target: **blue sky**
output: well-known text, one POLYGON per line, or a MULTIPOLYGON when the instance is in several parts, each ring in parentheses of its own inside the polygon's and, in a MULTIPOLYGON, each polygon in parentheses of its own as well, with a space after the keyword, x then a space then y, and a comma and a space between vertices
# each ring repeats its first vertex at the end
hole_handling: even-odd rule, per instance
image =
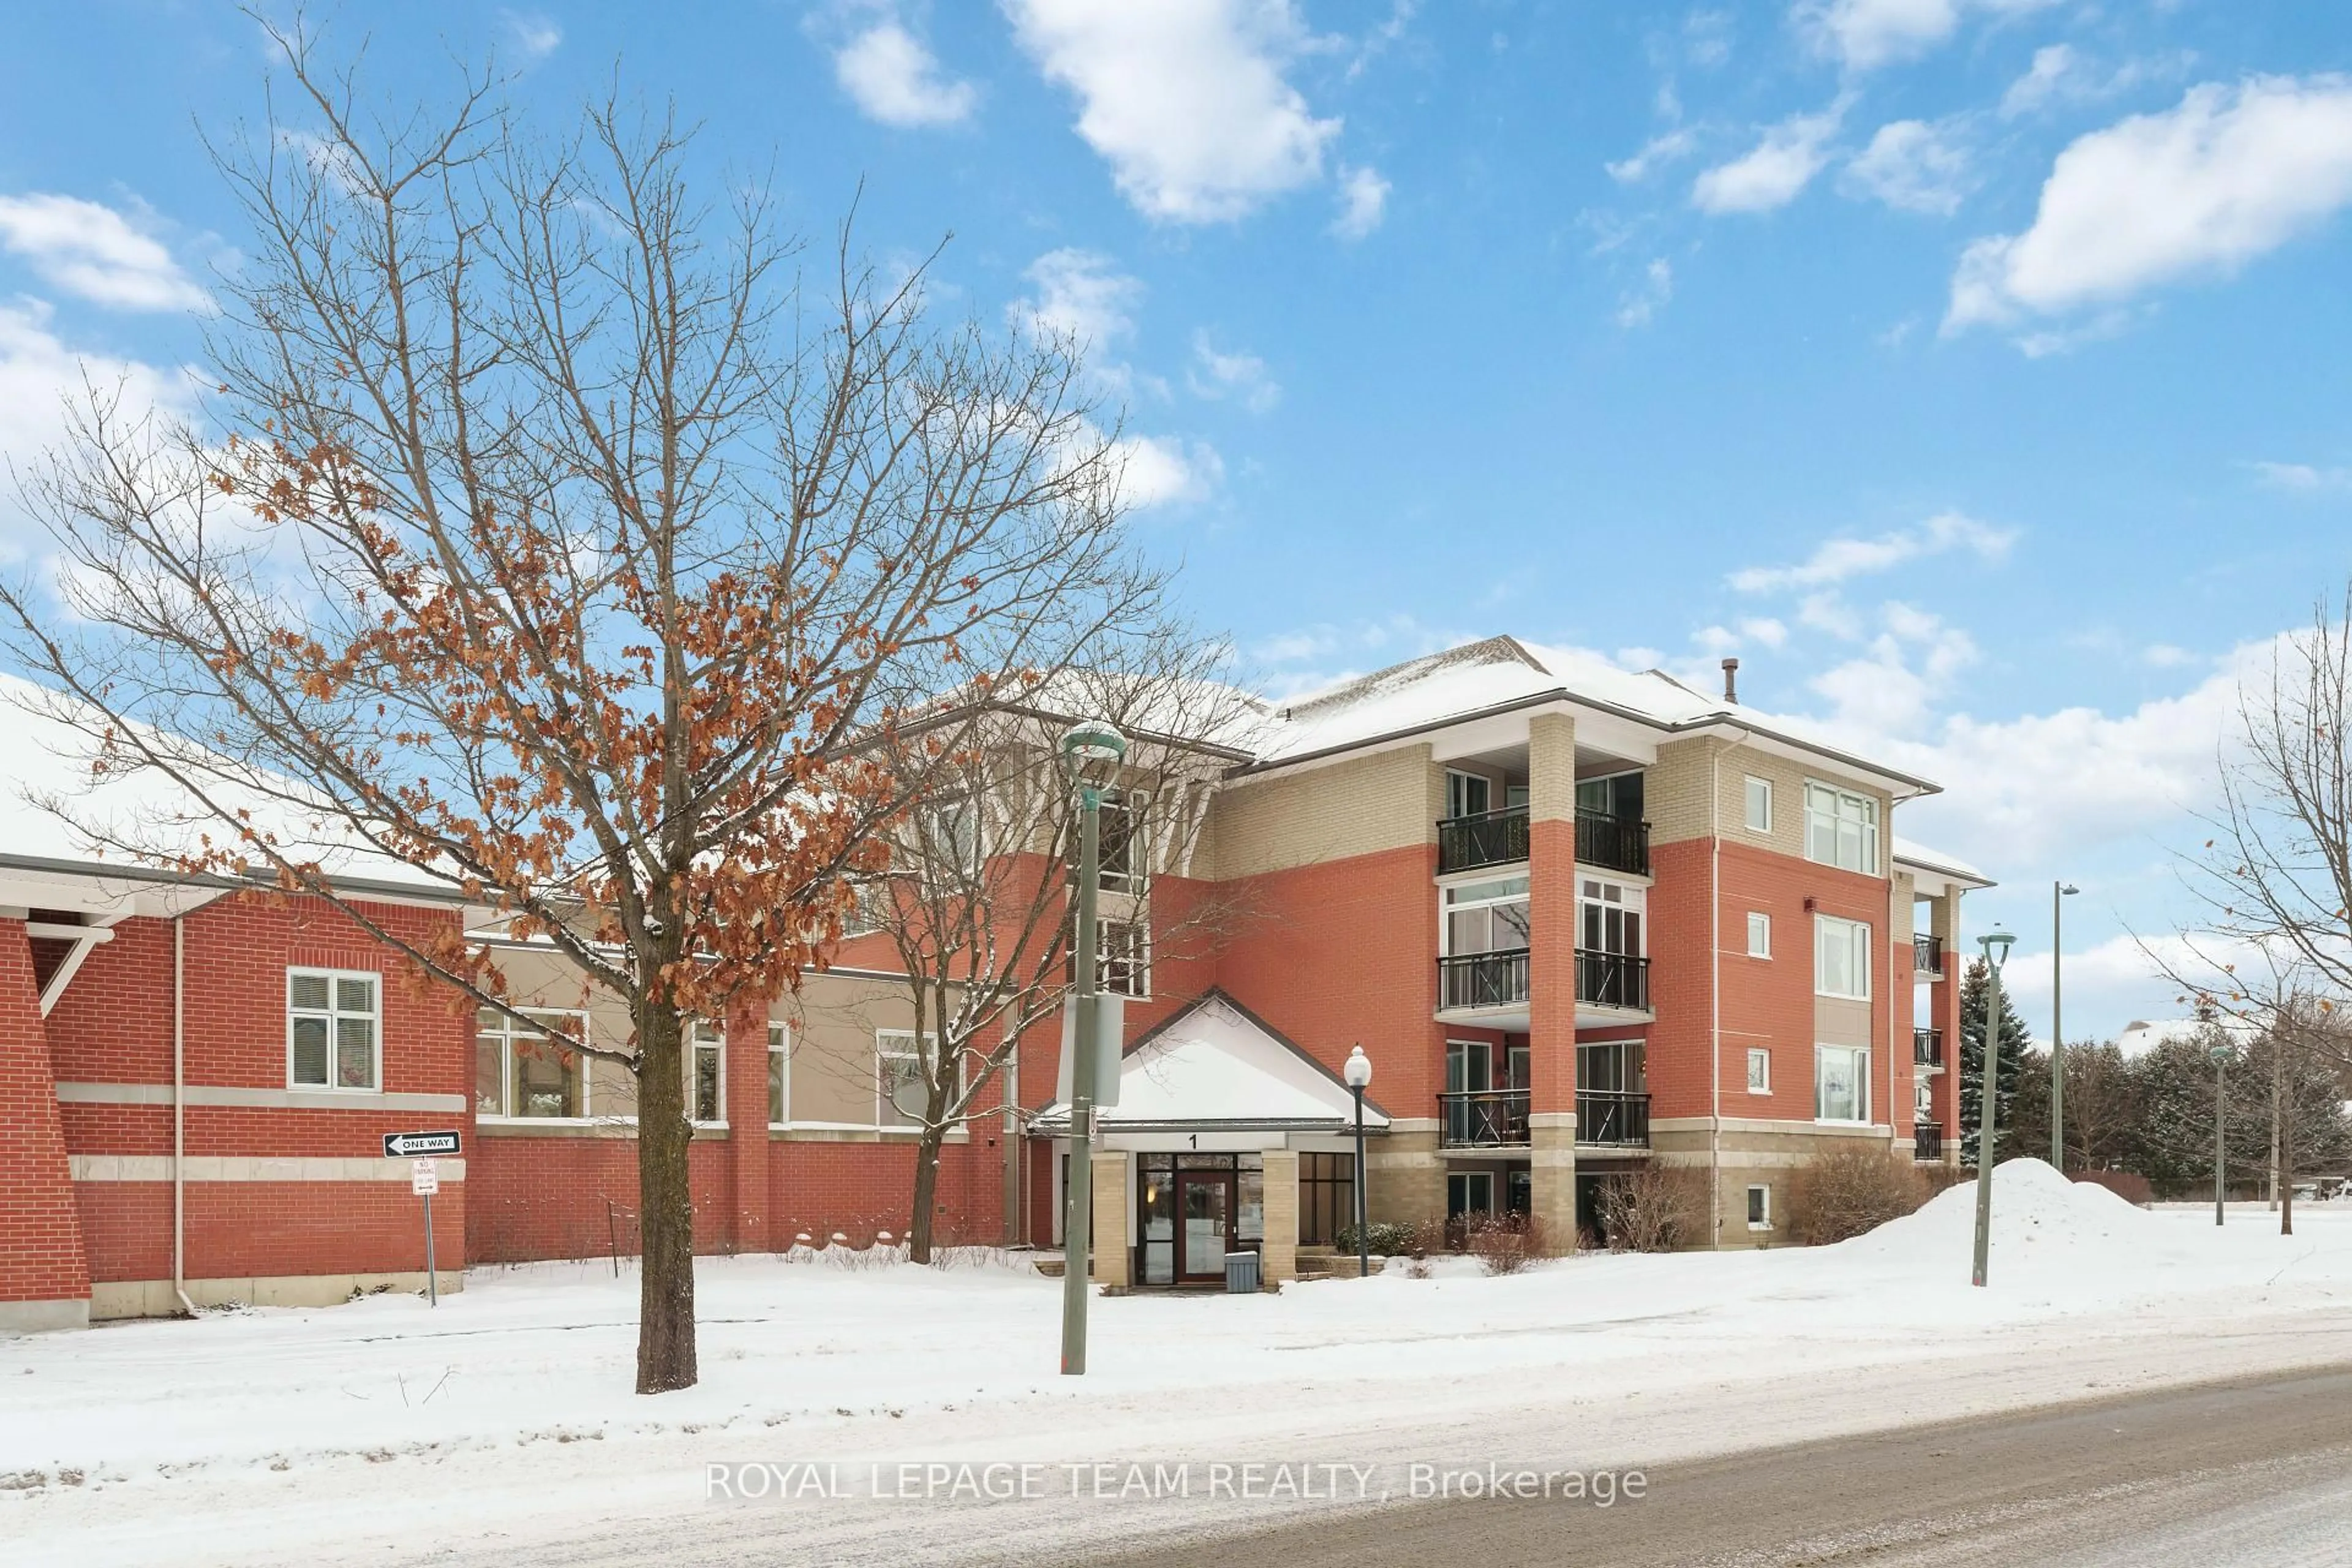
MULTIPOLYGON (((2008 885, 1979 902, 2021 932, 2017 979, 2040 1027, 2052 876, 2080 881, 2068 934, 2070 1018, 2102 1032, 2169 1006, 2124 933, 2165 931, 2188 914, 2169 852, 2191 842, 2235 680, 2352 569, 2352 10, 2291 0, 1826 0, 1714 5, 1300 0, 1005 0, 1000 5, 834 0, 797 5, 404 5, 370 40, 369 83, 394 98, 446 95, 458 59, 497 52, 518 108, 557 120, 612 79, 698 119, 711 177, 772 166, 790 222, 822 237, 864 181, 863 241, 887 264, 954 237, 937 269, 938 306, 997 321, 1024 311, 1088 334, 1101 386, 1128 405, 1139 525, 1153 548, 1183 560, 1190 602, 1285 691, 1499 629, 1712 679, 1715 659, 1736 651, 1749 702, 1814 718, 1951 787, 1903 815, 1905 831, 1983 864, 2008 885)), ((269 61, 259 28, 227 5, 93 0, 19 14, 0 71, 0 449, 22 456, 52 429, 56 391, 86 363, 166 395, 199 350, 191 308, 241 241, 197 134, 265 121, 269 61)), ((37 560, 41 543, 0 510, 0 552, 37 560)), ((321 13, 335 46, 358 40, 369 9, 321 13)))

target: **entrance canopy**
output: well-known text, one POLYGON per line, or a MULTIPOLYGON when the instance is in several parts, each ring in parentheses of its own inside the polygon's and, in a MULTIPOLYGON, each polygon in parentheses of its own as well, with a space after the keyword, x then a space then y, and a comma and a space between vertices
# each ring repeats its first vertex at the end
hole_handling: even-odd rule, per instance
MULTIPOLYGON (((1339 1076, 1220 990, 1215 990, 1154 1029, 1128 1050, 1122 1060, 1118 1103, 1098 1112, 1105 1133, 1218 1130, 1334 1133, 1353 1131, 1354 1110, 1351 1093, 1339 1076)), ((1032 1132, 1048 1136, 1067 1133, 1068 1109, 1057 1101, 1032 1121, 1032 1132)), ((1368 1096, 1363 1114, 1366 1131, 1387 1131, 1388 1119, 1368 1096)))

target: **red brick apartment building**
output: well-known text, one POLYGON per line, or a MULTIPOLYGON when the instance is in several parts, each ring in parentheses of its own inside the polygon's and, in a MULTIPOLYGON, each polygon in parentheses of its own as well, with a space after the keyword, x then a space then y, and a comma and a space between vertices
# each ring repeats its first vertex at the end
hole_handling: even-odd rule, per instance
MULTIPOLYGON (((1803 728, 1648 674, 1499 637, 1405 664, 1255 716, 1245 740, 1202 746, 1187 782, 1122 799, 1131 830, 1103 886, 1110 986, 1127 995, 1128 1057, 1096 1159, 1095 1273, 1109 1284, 1179 1285, 1221 1276, 1226 1249, 1255 1247, 1276 1279, 1334 1239, 1358 1181, 1340 1065, 1358 1044, 1374 1059, 1365 1194, 1374 1219, 1434 1220, 1519 1210, 1538 1216, 1556 1248, 1596 1226, 1595 1184, 1650 1161, 1705 1173, 1716 1247, 1777 1240, 1787 1172, 1832 1140, 1950 1160, 1959 900, 1982 876, 1895 837, 1894 808, 1936 786, 1811 739, 1803 728), (1182 910, 1212 896, 1244 912, 1213 945, 1161 939, 1182 910)), ((64 1326, 225 1301, 323 1303, 378 1287, 422 1288, 422 1227, 406 1163, 382 1156, 384 1131, 458 1129, 465 1153, 442 1164, 435 1242, 445 1290, 472 1264, 599 1255, 629 1246, 635 1203, 634 1098, 624 1074, 532 1047, 530 1025, 474 1015, 325 906, 110 864, 21 797, 73 786, 70 736, 25 733, 0 811, 0 1330, 64 1326)), ((688 1067, 698 1247, 762 1252, 904 1226, 915 1134, 894 1093, 916 1045, 909 1005, 877 937, 853 938, 800 992, 698 1032, 688 1067)), ((1065 1117, 1052 1100, 1059 1037, 1026 1039, 990 1114, 950 1135, 939 1194, 945 1237, 1056 1247, 1065 1117)), ((355 862, 345 887, 412 928, 474 921, 446 891, 399 868, 355 862)), ((627 1028, 541 950, 500 942, 511 983, 591 1031, 627 1028)))

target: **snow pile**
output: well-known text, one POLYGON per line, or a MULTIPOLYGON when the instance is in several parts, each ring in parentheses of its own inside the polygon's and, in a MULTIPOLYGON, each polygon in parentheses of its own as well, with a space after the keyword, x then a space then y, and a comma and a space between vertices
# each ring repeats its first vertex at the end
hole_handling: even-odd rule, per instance
MULTIPOLYGON (((2000 1265, 2073 1272, 2145 1258, 2164 1246, 2169 1226, 2096 1184, 2072 1182, 2043 1161, 2020 1158, 1995 1166, 1990 1252, 2000 1265)), ((1930 1273, 1948 1271, 1951 1260, 1972 1251, 1978 1193, 1974 1180, 1948 1188, 1917 1211, 1844 1244, 1837 1250, 1930 1273)))

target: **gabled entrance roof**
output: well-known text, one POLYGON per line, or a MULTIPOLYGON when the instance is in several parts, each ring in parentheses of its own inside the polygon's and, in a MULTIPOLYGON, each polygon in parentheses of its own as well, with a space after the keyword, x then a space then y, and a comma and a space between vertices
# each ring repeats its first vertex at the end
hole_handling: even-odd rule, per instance
MULTIPOLYGON (((1213 990, 1149 1033, 1128 1050, 1121 1063, 1119 1104, 1099 1112, 1106 1131, 1183 1131, 1223 1129, 1329 1132, 1353 1129, 1352 1094, 1339 1076, 1220 990, 1213 990)), ((1067 1129, 1067 1108, 1057 1101, 1034 1118, 1032 1130, 1047 1133, 1067 1129)), ((1363 1117, 1367 1131, 1387 1131, 1388 1120, 1368 1096, 1363 1117)))

